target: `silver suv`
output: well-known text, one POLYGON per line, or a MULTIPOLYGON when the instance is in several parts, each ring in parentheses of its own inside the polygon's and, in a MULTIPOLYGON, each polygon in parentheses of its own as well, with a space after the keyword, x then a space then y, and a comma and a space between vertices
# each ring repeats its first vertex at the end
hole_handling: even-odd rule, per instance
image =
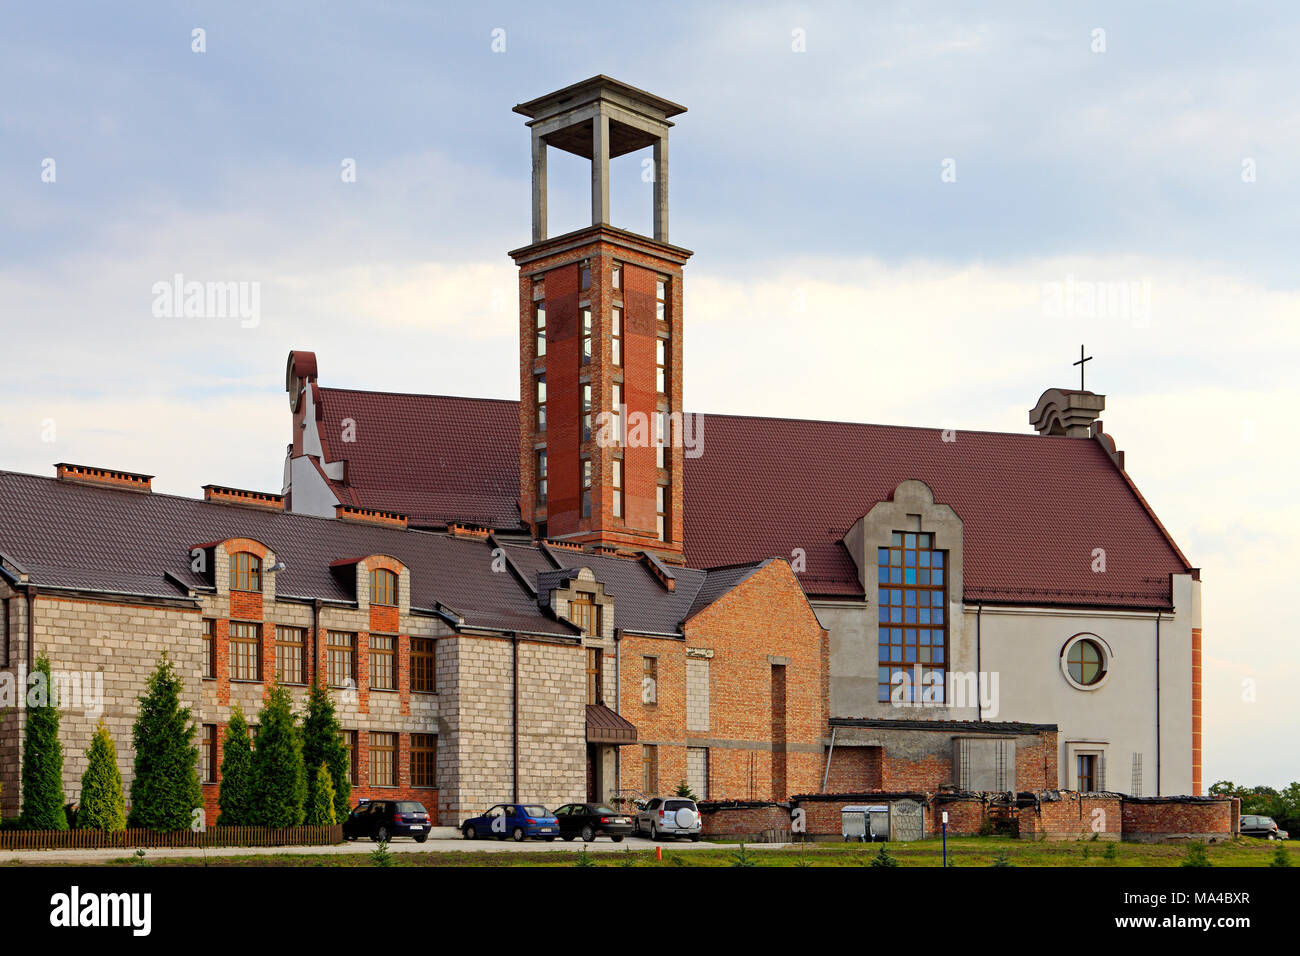
POLYGON ((697 842, 701 839, 701 819, 698 807, 693 799, 673 796, 652 798, 637 810, 635 827, 637 836, 647 835, 652 839, 686 837, 697 842))

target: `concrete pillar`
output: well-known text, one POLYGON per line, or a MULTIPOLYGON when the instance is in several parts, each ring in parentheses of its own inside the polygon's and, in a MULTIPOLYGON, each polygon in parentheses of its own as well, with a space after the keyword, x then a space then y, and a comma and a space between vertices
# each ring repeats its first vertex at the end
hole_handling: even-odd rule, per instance
POLYGON ((668 150, 668 139, 666 134, 656 139, 653 149, 654 172, 655 178, 653 192, 653 236, 655 240, 667 242, 669 231, 668 204, 669 169, 668 150))
POLYGON ((592 188, 592 225, 609 224, 610 218, 609 165, 610 161, 609 148, 609 116, 603 109, 598 109, 593 121, 592 188))
POLYGON ((547 146, 544 139, 535 130, 532 137, 532 242, 539 242, 547 238, 547 146))

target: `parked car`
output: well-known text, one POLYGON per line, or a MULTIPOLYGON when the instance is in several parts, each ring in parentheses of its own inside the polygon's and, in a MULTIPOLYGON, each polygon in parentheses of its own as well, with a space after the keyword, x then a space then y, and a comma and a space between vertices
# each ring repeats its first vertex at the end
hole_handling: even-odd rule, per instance
POLYGON ((671 837, 689 837, 693 842, 701 839, 701 820, 699 810, 694 800, 681 797, 656 797, 649 800, 637 813, 635 831, 639 836, 648 834, 651 839, 671 837))
POLYGON ((461 826, 462 835, 467 839, 494 837, 502 839, 509 837, 518 842, 530 837, 554 841, 560 834, 559 820, 542 805, 516 804, 498 804, 479 816, 465 820, 461 826))
POLYGON ((395 837, 412 837, 419 843, 427 842, 431 828, 431 820, 423 804, 413 801, 376 800, 361 803, 353 809, 343 824, 343 832, 346 839, 353 840, 363 837, 368 837, 377 842, 388 841, 395 837))
POLYGON ((554 812, 559 824, 561 836, 568 842, 580 836, 584 842, 590 842, 600 835, 609 836, 613 842, 620 842, 634 831, 633 818, 629 815, 621 815, 606 805, 591 803, 575 803, 562 806, 554 812))
POLYGON ((1240 832, 1242 836, 1258 837, 1273 840, 1284 840, 1289 839, 1289 832, 1279 829, 1275 821, 1270 816, 1254 815, 1241 815, 1240 820, 1240 832))

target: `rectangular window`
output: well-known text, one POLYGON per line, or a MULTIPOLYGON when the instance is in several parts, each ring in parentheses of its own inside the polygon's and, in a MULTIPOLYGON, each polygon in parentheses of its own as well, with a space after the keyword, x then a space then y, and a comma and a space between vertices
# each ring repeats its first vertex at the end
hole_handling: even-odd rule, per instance
POLYGON ((371 688, 377 690, 396 690, 396 635, 371 634, 369 638, 370 652, 369 663, 371 688))
POLYGON ((581 386, 581 441, 590 442, 592 435, 592 385, 584 382, 581 386))
POLYGON ((622 408, 623 404, 622 387, 620 383, 614 382, 612 386, 611 416, 612 436, 614 445, 621 444, 623 440, 623 425, 622 408))
POLYGON ((946 552, 934 547, 934 536, 928 532, 892 532, 890 546, 878 548, 878 700, 941 704, 945 702, 947 663, 946 552))
POLYGON ((663 396, 667 391, 667 364, 668 358, 667 347, 668 343, 666 338, 656 338, 656 391, 663 396))
POLYGON ((536 453, 537 489, 536 504, 543 507, 547 501, 547 450, 539 449, 536 453))
POLYGON ((283 684, 306 684, 305 671, 306 629, 294 627, 276 627, 276 680, 283 684))
POLYGON ((436 776, 437 734, 412 734, 410 752, 411 787, 437 787, 436 776))
POLYGON ((434 638, 412 638, 410 656, 411 688, 412 692, 436 693, 436 650, 434 638))
POLYGON ((397 759, 398 755, 397 734, 389 732, 371 732, 369 741, 370 753, 370 787, 395 787, 397 783, 397 759))
POLYGON ((1078 792, 1093 792, 1097 790, 1096 765, 1096 756, 1092 754, 1078 754, 1077 759, 1077 773, 1078 779, 1077 786, 1078 792))
POLYGON ((621 289, 622 267, 619 263, 615 263, 612 268, 611 284, 613 289, 621 289))
POLYGON ((229 625, 229 641, 230 679, 236 681, 261 681, 261 624, 231 621, 229 625))
POLYGON ((670 527, 668 518, 669 498, 669 487, 660 484, 656 489, 656 532, 658 540, 667 542, 670 527))
POLYGON ((656 281, 656 313, 657 321, 664 322, 668 320, 668 316, 667 303, 669 291, 669 284, 667 278, 659 277, 656 281))
POLYGON ((591 594, 581 594, 570 602, 570 621, 579 627, 584 635, 600 636, 601 630, 600 606, 595 604, 591 594))
POLYGON ((356 634, 351 632, 328 631, 327 636, 327 681, 331 687, 344 687, 355 686, 356 662, 356 634))
POLYGON ((662 469, 668 467, 669 456, 668 447, 671 443, 669 414, 665 411, 658 411, 655 417, 655 439, 656 467, 662 469))
POLYGON ((250 591, 261 591, 261 565, 260 560, 257 556, 247 552, 238 552, 230 557, 230 586, 231 590, 250 591))
POLYGON ((615 307, 612 311, 611 333, 612 337, 612 365, 617 366, 622 366, 622 310, 615 307))
POLYGON ((349 781, 352 786, 359 786, 359 733, 355 730, 344 730, 343 735, 348 748, 350 765, 349 774, 349 781))
POLYGON ((580 288, 583 290, 589 289, 591 284, 591 269, 589 261, 585 261, 580 264, 580 288))
POLYGON ((642 702, 646 704, 652 704, 657 703, 657 657, 643 657, 642 702))
POLYGON ((537 375, 535 379, 536 393, 536 431, 546 431, 546 404, 547 400, 545 375, 537 375))
POLYGON ((590 517, 592 505, 591 495, 592 483, 592 463, 590 459, 583 459, 581 465, 582 491, 582 517, 590 517))
POLYGON ((611 463, 612 473, 611 483, 613 495, 612 512, 614 517, 623 517, 623 461, 619 459, 613 459, 611 463))
POLYGON ((590 364, 592 356, 592 314, 590 308, 582 308, 581 313, 581 364, 585 365, 590 364))
POLYGON ((642 745, 642 792, 647 796, 655 794, 658 789, 658 762, 657 747, 653 745, 642 745))
POLYGON ((202 724, 200 763, 201 762, 202 783, 214 783, 217 779, 217 726, 213 724, 202 724))
POLYGON ((601 649, 589 647, 587 650, 587 704, 592 705, 600 704, 603 700, 602 673, 602 659, 603 653, 601 649))
POLYGON ((215 620, 211 619, 204 619, 202 623, 203 629, 203 679, 216 679, 216 657, 215 620))
POLYGON ((534 303, 534 319, 536 350, 536 357, 544 357, 546 353, 546 312, 545 301, 534 303))

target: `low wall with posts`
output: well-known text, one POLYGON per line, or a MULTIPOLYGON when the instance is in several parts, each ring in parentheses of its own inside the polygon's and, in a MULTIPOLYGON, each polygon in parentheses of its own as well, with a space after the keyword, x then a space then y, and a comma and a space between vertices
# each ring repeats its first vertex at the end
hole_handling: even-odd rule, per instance
POLYGON ((331 845, 343 842, 342 824, 331 826, 305 826, 275 829, 260 827, 211 827, 199 832, 188 831, 160 832, 144 829, 132 829, 111 832, 95 830, 0 830, 0 850, 132 848, 196 848, 250 846, 331 845))

